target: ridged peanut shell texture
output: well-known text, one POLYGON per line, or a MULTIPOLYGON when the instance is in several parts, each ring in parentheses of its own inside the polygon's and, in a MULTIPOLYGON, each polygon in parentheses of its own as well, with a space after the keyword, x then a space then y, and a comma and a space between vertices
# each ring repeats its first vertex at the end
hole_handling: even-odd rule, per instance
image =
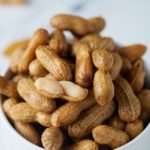
POLYGON ((110 117, 113 113, 115 109, 115 105, 114 101, 113 101, 108 104, 104 106, 100 106, 98 105, 97 104, 84 111, 77 120, 70 125, 69 124, 68 131, 69 135, 73 138, 77 138, 78 139, 82 138, 91 133, 92 129, 96 127, 98 125, 102 123, 110 117))
POLYGON ((127 122, 131 122, 135 120, 140 116, 141 110, 141 105, 139 100, 135 94, 134 93, 130 85, 123 77, 119 76, 119 78, 118 76, 114 83, 115 87, 115 98, 117 99, 118 103, 118 112, 119 116, 123 121, 127 122))
POLYGON ((106 125, 101 125, 97 126, 97 127, 93 129, 92 134, 95 141, 100 144, 104 144, 109 145, 112 149, 117 148, 125 144, 129 141, 129 136, 124 132, 122 130, 116 129, 106 125))
POLYGON ((98 104, 102 106, 105 105, 106 105, 111 102, 114 96, 114 87, 111 76, 110 76, 109 72, 103 72, 99 70, 95 72, 93 84, 94 95, 96 100, 98 104))
POLYGON ((41 46, 36 49, 36 54, 37 58, 40 62, 53 76, 57 78, 57 80, 71 80, 72 78, 72 71, 68 63, 66 62, 57 55, 54 51, 54 50, 47 46, 41 46))
POLYGON ((52 127, 45 129, 45 130, 42 134, 41 140, 44 148, 46 149, 44 150, 60 150, 60 149, 62 146, 64 141, 64 137, 62 132, 59 128, 53 127, 52 127))
POLYGON ((47 97, 40 95, 42 94, 39 94, 35 86, 34 85, 34 81, 33 83, 32 79, 28 78, 23 78, 25 79, 20 80, 17 87, 19 93, 22 98, 32 107, 36 110, 39 111, 47 112, 51 112, 55 109, 56 105, 56 104, 55 100, 46 98, 47 97))

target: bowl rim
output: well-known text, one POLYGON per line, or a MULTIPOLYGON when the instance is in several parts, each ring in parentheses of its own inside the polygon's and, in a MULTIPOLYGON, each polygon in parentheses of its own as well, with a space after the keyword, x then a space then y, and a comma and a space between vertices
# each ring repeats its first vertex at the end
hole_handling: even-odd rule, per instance
MULTIPOLYGON (((38 150, 43 150, 45 149, 39 146, 34 144, 28 140, 24 138, 21 134, 19 134, 11 124, 6 115, 4 111, 2 106, 3 100, 1 93, 0 95, 0 112, 2 115, 2 119, 4 120, 8 127, 9 131, 12 131, 10 132, 19 138, 19 139, 23 141, 23 144, 24 142, 26 146, 27 145, 38 150)), ((113 150, 122 150, 123 148, 127 148, 131 145, 135 143, 135 142, 141 138, 142 138, 142 136, 146 134, 149 129, 150 131, 150 122, 149 122, 142 132, 136 137, 127 143, 113 150)), ((8 69, 5 74, 4 76, 10 78, 8 77, 13 75, 12 74, 12 72, 8 69), (9 75, 10 73, 11 75, 9 75)))

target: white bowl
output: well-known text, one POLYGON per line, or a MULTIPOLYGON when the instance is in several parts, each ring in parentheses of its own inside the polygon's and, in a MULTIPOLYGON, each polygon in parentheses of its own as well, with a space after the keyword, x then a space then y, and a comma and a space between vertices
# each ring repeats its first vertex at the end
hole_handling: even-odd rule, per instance
MULTIPOLYGON (((16 145, 18 145, 19 144, 22 150, 44 150, 44 149, 40 147, 35 145, 28 141, 24 138, 17 132, 16 131, 12 126, 8 120, 1 107, 0 108, 0 114, 1 118, 3 125, 4 123, 5 129, 6 130, 8 130, 9 136, 11 136, 16 145)), ((150 150, 150 123, 149 123, 142 133, 134 139, 128 143, 114 150, 145 150, 150 150), (144 149, 143 147, 144 145, 144 149)), ((150 87, 150 60, 149 62, 148 57, 144 57, 145 67, 146 69, 147 67, 147 80, 146 82, 149 87, 150 87)), ((0 106, 1 106, 2 102, 1 96, 0 98, 0 106)), ((6 76, 9 76, 9 73, 7 73, 6 76)))

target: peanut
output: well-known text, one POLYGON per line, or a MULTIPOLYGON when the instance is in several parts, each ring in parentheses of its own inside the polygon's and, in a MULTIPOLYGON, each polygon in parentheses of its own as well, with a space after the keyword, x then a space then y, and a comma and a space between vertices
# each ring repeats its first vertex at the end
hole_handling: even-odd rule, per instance
POLYGON ((15 42, 11 44, 4 50, 4 54, 7 56, 12 56, 14 52, 18 49, 25 49, 27 46, 29 42, 29 39, 22 39, 24 40, 20 40, 15 42))
POLYGON ((39 93, 40 93, 46 97, 51 98, 61 98, 65 99, 69 101, 77 102, 82 100, 86 98, 88 94, 88 89, 83 88, 74 83, 70 81, 57 81, 51 80, 47 78, 38 78, 35 82, 35 86, 37 89, 39 93))
POLYGON ((39 112, 38 112, 31 107, 25 102, 20 102, 22 103, 19 103, 13 106, 10 111, 10 113, 9 111, 10 117, 12 120, 26 123, 37 122, 44 126, 49 127, 51 126, 51 122, 50 119, 51 115, 49 113, 39 112))
POLYGON ((135 120, 140 116, 141 110, 141 105, 139 100, 135 94, 134 93, 130 85, 123 77, 120 76, 119 75, 115 81, 115 96, 118 102, 118 110, 119 116, 122 120, 127 122, 131 122, 135 120))
POLYGON ((138 96, 139 99, 141 103, 142 111, 140 117, 141 120, 145 122, 149 122, 150 120, 150 90, 148 89, 144 89, 140 91, 137 96, 138 96))
POLYGON ((97 127, 93 129, 92 134, 95 141, 100 144, 104 144, 108 145, 112 148, 115 149, 113 148, 117 148, 121 146, 122 145, 126 144, 129 140, 129 136, 124 132, 122 130, 116 129, 106 125, 101 125, 97 126, 97 127))
POLYGON ((76 35, 83 36, 90 33, 96 32, 100 30, 104 27, 104 21, 103 19, 99 17, 95 18, 91 18, 90 20, 87 20, 81 17, 71 15, 63 14, 58 14, 60 15, 53 16, 50 23, 51 23, 52 26, 56 28, 61 30, 65 30, 70 31, 76 35))
POLYGON ((66 55, 67 51, 67 48, 68 46, 66 42, 65 37, 62 31, 60 30, 57 30, 53 31, 54 32, 50 35, 49 46, 58 54, 62 54, 66 55))
POLYGON ((29 43, 29 44, 22 57, 21 58, 21 59, 18 65, 19 71, 20 73, 24 73, 29 71, 28 70, 29 65, 34 58, 35 56, 35 51, 38 46, 43 45, 47 43, 48 43, 48 32, 44 29, 38 29, 34 34, 32 38, 29 43))
POLYGON ((110 70, 112 68, 113 64, 113 56, 110 54, 112 53, 110 53, 105 50, 97 49, 98 50, 94 50, 92 53, 92 56, 93 62, 96 68, 98 68, 98 69, 103 71, 108 70, 110 70))
POLYGON ((48 75, 48 71, 40 64, 40 62, 36 59, 34 60, 30 63, 29 68, 30 75, 41 77, 46 75, 47 73, 48 75))
POLYGON ((113 85, 111 77, 109 73, 107 72, 103 72, 98 70, 98 72, 97 70, 94 76, 93 87, 95 98, 98 104, 102 106, 107 104, 113 99, 114 95, 114 85, 113 85))
POLYGON ((48 112, 52 112, 55 109, 56 105, 55 101, 51 99, 49 99, 43 96, 38 93, 35 86, 34 85, 34 81, 33 83, 32 79, 28 78, 23 78, 25 79, 20 80, 17 87, 19 93, 22 98, 32 107, 38 111, 48 112))
POLYGON ((42 143, 45 149, 48 150, 60 150, 60 149, 62 146, 64 141, 64 137, 62 132, 59 128, 53 127, 52 127, 45 129, 45 130, 42 134, 41 141, 42 139, 42 143))
POLYGON ((45 76, 45 77, 51 80, 57 81, 57 79, 50 73, 45 76))
POLYGON ((125 122, 120 119, 118 115, 113 115, 112 117, 107 120, 107 125, 117 129, 123 130, 125 126, 125 122))
POLYGON ((110 73, 112 80, 115 80, 120 73, 121 69, 123 64, 122 59, 118 53, 114 52, 112 53, 113 59, 113 65, 111 69, 110 68, 110 73))
POLYGON ((141 91, 144 85, 145 77, 146 74, 144 69, 142 60, 137 60, 133 65, 132 69, 128 72, 127 78, 129 82, 130 82, 134 92, 136 93, 140 91, 140 89, 141 91))
POLYGON ((15 122, 14 125, 15 128, 18 132, 19 133, 26 139, 33 143, 37 145, 40 145, 41 141, 40 140, 40 136, 36 129, 30 124, 19 122, 15 122))
POLYGON ((11 98, 6 100, 5 101, 2 106, 3 106, 3 109, 6 114, 13 123, 16 130, 25 138, 31 142, 37 145, 41 144, 40 143, 40 136, 39 134, 34 127, 30 124, 16 121, 13 121, 11 118, 11 112, 10 112, 13 107, 19 102, 17 99, 11 98))
POLYGON ((63 148, 63 150, 98 150, 99 148, 97 143, 91 140, 87 139, 83 140, 82 140, 70 146, 63 148))
POLYGON ((108 104, 104 106, 95 105, 90 108, 82 113, 81 112, 81 116, 74 122, 70 125, 69 124, 68 131, 69 135, 74 138, 79 138, 79 139, 84 137, 90 133, 91 133, 92 129, 96 127, 98 125, 102 123, 110 117, 113 113, 115 109, 115 104, 113 101, 108 104))
POLYGON ((131 61, 127 58, 123 56, 121 56, 122 58, 123 63, 121 71, 122 74, 126 74, 127 73, 131 70, 132 66, 132 65, 131 61))
POLYGON ((44 67, 58 80, 71 80, 72 78, 72 72, 70 67, 67 62, 66 62, 57 55, 50 47, 46 46, 41 46, 37 48, 36 53, 37 58, 44 67))
POLYGON ((75 121, 79 116, 82 111, 94 105, 96 102, 94 98, 92 90, 91 89, 87 98, 86 98, 82 101, 77 103, 71 102, 69 102, 64 105, 60 107, 55 111, 52 113, 51 117, 51 121, 52 125, 56 127, 68 125, 75 121))
POLYGON ((21 60, 20 59, 24 52, 24 49, 22 48, 18 48, 18 50, 17 48, 13 54, 12 54, 10 66, 10 70, 15 73, 18 73, 19 72, 18 67, 19 64, 17 63, 21 60))
POLYGON ((27 75, 18 74, 16 75, 12 78, 12 82, 13 81, 17 83, 24 78, 27 78, 27 75))
POLYGON ((127 123, 127 124, 125 128, 125 132, 129 135, 131 139, 135 138, 137 136, 143 131, 144 127, 143 122, 142 121, 138 119, 138 120, 133 121, 135 122, 127 123))
POLYGON ((126 57, 132 62, 136 61, 136 60, 141 58, 144 53, 145 53, 147 48, 146 47, 145 45, 139 44, 136 44, 132 45, 120 48, 119 50, 118 48, 118 51, 121 55, 126 57))
POLYGON ((8 97, 12 97, 17 98, 19 97, 17 90, 17 84, 14 82, 5 78, 5 77, 0 76, 0 94, 2 94, 8 97))
POLYGON ((76 62, 75 77, 75 82, 81 86, 84 87, 89 87, 91 85, 91 81, 93 76, 93 67, 92 60, 90 52, 90 47, 89 49, 88 45, 84 44, 81 44, 76 54, 76 62))

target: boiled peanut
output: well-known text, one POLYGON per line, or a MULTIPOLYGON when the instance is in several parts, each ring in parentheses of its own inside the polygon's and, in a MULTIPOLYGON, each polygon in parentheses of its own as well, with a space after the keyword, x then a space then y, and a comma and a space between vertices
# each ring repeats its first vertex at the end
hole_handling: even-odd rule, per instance
POLYGON ((70 31, 76 35, 83 36, 90 33, 96 32, 103 28, 104 20, 100 18, 94 18, 90 19, 90 21, 87 20, 81 17, 76 16, 72 15, 63 14, 59 14, 57 15, 53 17, 52 16, 51 22, 50 22, 53 27, 57 28, 57 29, 70 31), (77 25, 78 23, 78 27, 77 25))
POLYGON ((145 122, 149 122, 150 120, 150 90, 148 89, 144 89, 140 91, 137 96, 138 96, 139 99, 141 103, 142 111, 140 117, 141 120, 145 122))
POLYGON ((25 50, 22 48, 18 48, 18 50, 17 48, 13 54, 12 54, 10 66, 10 70, 15 73, 18 73, 19 72, 18 68, 19 69, 18 67, 19 65, 18 61, 19 62, 25 50))
POLYGON ((66 62, 57 55, 50 47, 46 46, 41 46, 37 48, 36 53, 37 58, 44 67, 56 78, 58 79, 56 80, 71 80, 72 78, 72 72, 70 67, 67 62, 66 62))
POLYGON ((69 124, 68 131, 69 135, 74 138, 79 138, 79 139, 84 137, 90 133, 91 133, 92 129, 106 120, 112 115, 115 109, 115 104, 113 101, 108 104, 104 106, 100 106, 96 104, 96 105, 93 106, 87 110, 85 110, 77 120, 70 125, 69 124))
POLYGON ((17 98, 19 97, 17 90, 17 86, 16 82, 14 82, 5 78, 5 77, 0 76, 0 94, 2 94, 8 97, 12 97, 17 98))
POLYGON ((13 106, 10 111, 9 113, 10 117, 12 120, 26 123, 37 122, 44 126, 49 127, 51 126, 51 122, 50 119, 51 115, 49 113, 39 112, 38 112, 31 107, 25 102, 20 102, 22 103, 19 103, 13 106))
POLYGON ((38 111, 49 112, 51 112, 55 109, 56 105, 55 101, 51 99, 49 99, 39 94, 34 85, 34 81, 33 83, 32 79, 28 78, 23 78, 25 79, 20 80, 17 87, 19 93, 22 98, 32 107, 38 111))
POLYGON ((45 129, 45 130, 42 134, 41 140, 42 140, 43 147, 47 150, 60 150, 60 149, 62 146, 64 141, 64 137, 62 132, 59 128, 53 127, 52 127, 45 129))
POLYGON ((145 53, 147 48, 146 47, 145 45, 139 44, 134 44, 132 45, 131 45, 124 47, 118 49, 118 51, 121 55, 126 57, 132 62, 136 61, 136 60, 141 58, 144 53, 145 53))
POLYGON ((20 60, 18 67, 19 68, 19 72, 22 73, 28 72, 28 69, 29 65, 34 58, 35 56, 35 51, 38 46, 43 45, 47 43, 48 43, 48 32, 44 29, 38 29, 34 34, 28 45, 28 46, 20 60))
POLYGON ((35 60, 34 60, 30 63, 29 68, 30 75, 35 76, 41 77, 47 75, 48 73, 48 72, 40 63, 36 58, 35 60))
POLYGON ((114 115, 107 120, 107 125, 117 129, 123 130, 125 126, 125 122, 120 119, 118 115, 114 115))
POLYGON ((141 105, 139 100, 135 94, 134 93, 130 85, 123 77, 120 76, 119 75, 115 81, 115 96, 118 102, 118 110, 119 116, 122 120, 127 122, 131 122, 135 120, 140 116, 141 110, 141 105))
POLYGON ((25 49, 27 46, 29 42, 29 39, 25 39, 21 40, 14 42, 7 47, 4 51, 4 54, 7 56, 12 56, 14 52, 18 49, 25 49))
POLYGON ((86 98, 82 101, 77 103, 71 102, 69 102, 60 107, 55 111, 52 113, 51 117, 51 121, 52 125, 56 127, 68 125, 70 124, 77 119, 82 111, 90 107, 96 103, 92 90, 91 89, 87 98, 86 98))
POLYGON ((66 55, 67 51, 67 49, 68 45, 67 45, 65 37, 62 31, 57 29, 58 30, 53 31, 51 35, 50 34, 49 46, 58 54, 62 54, 66 55))
POLYGON ((111 127, 106 125, 100 125, 98 126, 97 127, 93 129, 92 134, 95 141, 100 144, 104 144, 108 145, 112 148, 114 149, 115 148, 121 147, 120 146, 125 144, 129 141, 129 137, 126 133, 121 130, 114 128, 111 127))
POLYGON ((133 65, 132 69, 128 72, 127 78, 129 82, 130 82, 134 92, 136 93, 140 91, 140 89, 141 91, 144 85, 145 77, 146 74, 144 69, 142 60, 137 60, 133 65))
POLYGON ((115 52, 112 53, 113 59, 113 65, 111 69, 110 68, 110 73, 112 80, 115 80, 120 73, 121 69, 123 64, 121 56, 117 53, 115 52))
POLYGON ((102 106, 107 104, 113 99, 114 95, 114 87, 110 74, 107 72, 102 72, 99 70, 97 71, 96 72, 94 76, 93 86, 94 94, 96 100, 98 104, 102 106))
POLYGON ((91 81, 93 76, 93 66, 90 50, 91 49, 87 46, 89 45, 83 44, 82 43, 79 47, 79 48, 76 54, 76 62, 75 77, 75 82, 81 86, 84 87, 89 87, 91 85, 91 81))
POLYGON ((98 150, 99 148, 97 143, 91 140, 87 139, 83 140, 82 140, 70 146, 64 148, 61 150, 98 150))
POLYGON ((40 140, 40 136, 37 130, 30 124, 19 122, 15 122, 14 125, 15 128, 24 138, 37 145, 40 145, 41 141, 40 140))
POLYGON ((136 121, 128 123, 127 124, 125 128, 125 132, 129 135, 131 139, 135 138, 137 136, 143 131, 144 127, 143 122, 141 120, 137 119, 136 121))
POLYGON ((113 58, 112 54, 106 51, 106 50, 96 49, 98 50, 94 50, 92 53, 92 56, 93 62, 96 68, 98 68, 98 69, 103 71, 107 71, 111 69, 113 65, 113 58))

